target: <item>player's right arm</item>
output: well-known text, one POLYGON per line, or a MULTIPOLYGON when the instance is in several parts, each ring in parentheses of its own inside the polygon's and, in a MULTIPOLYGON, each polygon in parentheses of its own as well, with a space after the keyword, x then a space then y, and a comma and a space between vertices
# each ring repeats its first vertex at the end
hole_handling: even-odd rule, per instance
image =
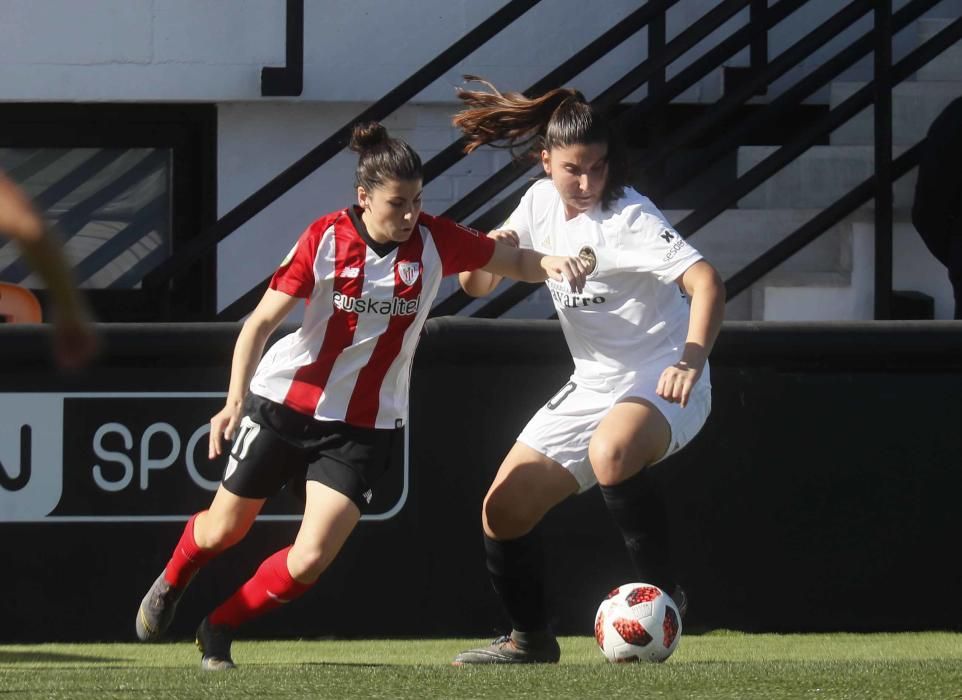
MULTIPOLYGON (((469 296, 476 297, 485 296, 495 289, 502 279, 502 276, 480 269, 459 273, 459 282, 462 288, 469 296)), ((518 234, 514 230, 500 229, 487 233, 488 237, 515 248, 519 247, 520 243, 518 234)))
POLYGON ((74 283, 72 272, 60 245, 24 192, 5 175, 0 172, 0 235, 15 241, 28 264, 46 284, 55 312, 55 352, 58 363, 66 369, 81 367, 95 354, 98 343, 84 302, 74 283))
POLYGON ((224 408, 212 417, 209 444, 209 458, 214 459, 223 453, 223 439, 232 440, 241 416, 242 406, 252 378, 269 337, 301 299, 273 289, 268 289, 253 312, 243 324, 234 348, 228 393, 224 408))
POLYGON ((0 234, 22 243, 34 241, 44 236, 45 231, 43 220, 20 189, 4 175, 0 173, 0 229, 0 234))

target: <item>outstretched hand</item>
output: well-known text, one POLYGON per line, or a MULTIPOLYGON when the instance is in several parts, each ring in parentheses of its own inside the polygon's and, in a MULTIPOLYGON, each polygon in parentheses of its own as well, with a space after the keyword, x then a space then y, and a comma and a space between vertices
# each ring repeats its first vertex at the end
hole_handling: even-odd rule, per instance
POLYGON ((547 274, 549 278, 559 282, 568 282, 571 290, 575 292, 581 292, 584 288, 586 278, 590 271, 585 261, 579 257, 546 256, 541 259, 541 267, 547 274))
POLYGON ((520 239, 518 235, 515 231, 507 229, 496 229, 488 232, 487 237, 514 248, 518 248, 520 245, 520 239))

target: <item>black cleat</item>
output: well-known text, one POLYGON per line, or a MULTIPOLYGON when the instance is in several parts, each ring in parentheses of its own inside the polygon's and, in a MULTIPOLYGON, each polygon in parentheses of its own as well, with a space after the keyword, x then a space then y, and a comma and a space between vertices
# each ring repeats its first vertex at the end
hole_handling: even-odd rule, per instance
POLYGON ((514 631, 509 635, 505 635, 495 640, 488 646, 469 650, 459 653, 452 662, 454 666, 481 664, 521 664, 558 663, 560 656, 560 648, 556 638, 549 632, 534 634, 527 634, 514 631))
POLYGON ((206 671, 223 671, 237 668, 231 656, 232 631, 227 625, 211 625, 206 616, 197 629, 195 642, 202 655, 201 668, 206 671))
POLYGON ((687 596, 684 590, 681 586, 676 585, 673 590, 670 596, 678 609, 680 617, 681 617, 683 621, 687 613, 688 605, 688 601, 687 596))
POLYGON ((136 632, 138 639, 144 642, 151 642, 159 640, 166 630, 173 619, 177 605, 185 588, 175 588, 166 581, 164 571, 152 585, 140 604, 135 623, 136 632))

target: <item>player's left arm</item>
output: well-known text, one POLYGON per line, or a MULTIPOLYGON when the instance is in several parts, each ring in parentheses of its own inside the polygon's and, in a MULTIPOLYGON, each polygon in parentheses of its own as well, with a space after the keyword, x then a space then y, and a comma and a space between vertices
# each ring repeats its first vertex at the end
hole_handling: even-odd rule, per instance
POLYGON ((495 237, 485 237, 477 231, 460 225, 443 217, 433 217, 422 213, 421 217, 430 223, 437 233, 435 240, 444 263, 444 274, 448 274, 479 269, 498 277, 505 277, 528 282, 542 282, 549 278, 562 282, 568 282, 573 291, 579 292, 583 289, 589 269, 583 260, 572 257, 548 256, 530 249, 519 248, 511 241, 501 242, 495 237))
MULTIPOLYGON (((476 269, 459 273, 459 284, 466 294, 475 298, 485 296, 495 289, 501 281, 502 277, 481 269, 476 269)), ((505 245, 516 248, 520 247, 519 235, 514 231, 506 229, 498 229, 488 232, 487 237, 505 245)))
POLYGON ((521 249, 496 242, 491 259, 481 269, 499 276, 508 277, 528 282, 541 282, 549 278, 560 282, 567 281, 574 292, 580 292, 584 287, 586 276, 590 271, 585 261, 578 257, 549 256, 529 249, 521 249))
POLYGON ((703 370, 721 327, 725 305, 725 291, 724 284, 714 267, 703 259, 689 266, 676 281, 679 286, 690 299, 689 328, 682 356, 678 362, 664 370, 658 382, 657 394, 665 400, 686 406, 692 390, 703 370))

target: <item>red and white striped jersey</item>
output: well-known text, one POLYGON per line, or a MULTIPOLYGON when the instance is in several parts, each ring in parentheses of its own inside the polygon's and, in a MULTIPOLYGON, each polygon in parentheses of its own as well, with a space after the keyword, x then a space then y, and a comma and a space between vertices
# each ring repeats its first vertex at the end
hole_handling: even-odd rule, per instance
POLYGON ((251 392, 321 420, 336 420, 362 427, 396 428, 407 420, 409 379, 413 354, 443 276, 480 268, 491 260, 495 241, 447 219, 421 213, 410 238, 406 242, 381 244, 371 238, 354 206, 319 218, 302 235, 271 280, 270 288, 308 301, 301 327, 274 344, 261 360, 250 385, 251 392))

